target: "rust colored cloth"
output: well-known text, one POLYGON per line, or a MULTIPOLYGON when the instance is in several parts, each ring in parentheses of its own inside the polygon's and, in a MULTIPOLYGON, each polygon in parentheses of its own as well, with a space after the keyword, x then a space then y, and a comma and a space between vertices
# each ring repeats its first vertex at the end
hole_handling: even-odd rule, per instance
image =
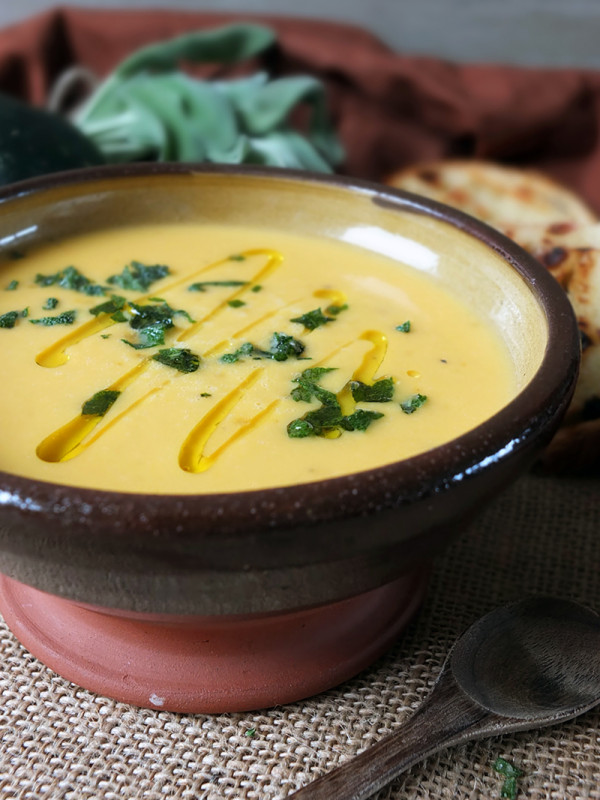
MULTIPOLYGON (((259 64, 273 76, 311 72, 326 83, 336 124, 348 153, 343 172, 357 177, 380 180, 392 172, 414 162, 443 157, 479 157, 538 168, 571 186, 600 212, 600 73, 581 70, 531 69, 489 65, 460 65, 429 58, 404 57, 391 51, 370 34, 355 27, 320 21, 252 16, 251 20, 271 25, 278 34, 279 46, 263 56, 259 64)), ((101 77, 111 70, 124 56, 140 46, 190 30, 217 26, 241 18, 230 15, 165 11, 80 10, 67 8, 53 10, 0 32, 0 90, 42 105, 57 75, 75 62, 90 68, 101 77)), ((219 67, 219 76, 230 74, 219 67)))

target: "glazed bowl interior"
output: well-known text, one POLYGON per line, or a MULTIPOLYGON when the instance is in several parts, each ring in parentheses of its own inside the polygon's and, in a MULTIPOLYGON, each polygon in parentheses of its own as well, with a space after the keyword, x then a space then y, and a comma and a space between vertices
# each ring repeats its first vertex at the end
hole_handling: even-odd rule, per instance
POLYGON ((300 485, 202 496, 143 495, 56 485, 4 473, 0 475, 1 516, 0 571, 27 584, 83 602, 137 611, 216 614, 271 611, 334 601, 381 585, 424 562, 488 499, 524 469, 555 430, 572 394, 577 373, 578 339, 575 321, 562 291, 532 258, 484 225, 438 204, 372 185, 342 179, 257 169, 142 166, 91 170, 47 178, 0 191, 0 247, 10 252, 105 228, 170 222, 231 224, 289 231, 343 242, 394 258, 430 275, 491 322, 506 345, 514 371, 514 398, 474 430, 425 453, 380 468, 300 485))

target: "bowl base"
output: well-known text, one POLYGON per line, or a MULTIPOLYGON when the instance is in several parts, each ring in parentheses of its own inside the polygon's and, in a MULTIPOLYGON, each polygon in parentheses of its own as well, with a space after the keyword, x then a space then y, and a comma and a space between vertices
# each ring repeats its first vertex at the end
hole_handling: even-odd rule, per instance
POLYGON ((338 685, 370 664, 391 645, 421 604, 428 574, 424 570, 403 576, 382 587, 339 602, 306 609, 268 614, 207 617, 139 614, 86 605, 50 595, 9 578, 0 575, 0 611, 17 639, 37 658, 61 676, 86 689, 140 707, 190 713, 216 713, 253 710, 296 701, 338 685))

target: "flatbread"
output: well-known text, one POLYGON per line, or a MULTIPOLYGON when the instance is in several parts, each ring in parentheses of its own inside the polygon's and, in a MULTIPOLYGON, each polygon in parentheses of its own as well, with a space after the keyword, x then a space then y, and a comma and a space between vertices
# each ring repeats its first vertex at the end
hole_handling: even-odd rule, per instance
POLYGON ((575 311, 582 339, 582 361, 579 380, 562 428, 545 453, 542 462, 546 469, 555 473, 576 474, 600 471, 600 224, 594 212, 572 192, 538 173, 479 161, 443 161, 413 167, 394 174, 386 180, 389 185, 443 202, 480 219, 504 233, 539 260, 564 288, 575 311))
POLYGON ((516 225, 531 227, 540 226, 544 229, 554 224, 579 226, 596 223, 597 217, 594 212, 572 192, 538 172, 507 167, 489 162, 449 160, 413 166, 391 175, 385 182, 390 185, 431 198, 459 209, 503 231, 516 225))

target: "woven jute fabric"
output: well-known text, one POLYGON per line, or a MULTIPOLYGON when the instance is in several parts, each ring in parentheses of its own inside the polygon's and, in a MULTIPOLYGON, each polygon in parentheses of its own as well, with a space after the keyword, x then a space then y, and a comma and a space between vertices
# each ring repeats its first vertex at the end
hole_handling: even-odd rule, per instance
MULTIPOLYGON (((2 652, 0 680, 1 706, 0 797, 72 800, 116 800, 121 798, 196 800, 223 798, 282 798, 395 730, 428 694, 452 642, 474 620, 497 605, 538 593, 575 599, 600 611, 600 481, 591 479, 561 480, 528 475, 495 501, 472 526, 437 559, 423 608, 394 647, 372 667, 339 687, 308 700, 256 713, 189 715, 134 708, 81 690, 54 674, 26 652, 4 626, 0 632, 2 652)), ((377 800, 500 799, 502 780, 491 765, 501 755, 524 772, 518 783, 518 797, 536 800, 600 800, 600 707, 575 720, 539 731, 520 733, 465 745, 427 759, 376 795, 377 800)))

